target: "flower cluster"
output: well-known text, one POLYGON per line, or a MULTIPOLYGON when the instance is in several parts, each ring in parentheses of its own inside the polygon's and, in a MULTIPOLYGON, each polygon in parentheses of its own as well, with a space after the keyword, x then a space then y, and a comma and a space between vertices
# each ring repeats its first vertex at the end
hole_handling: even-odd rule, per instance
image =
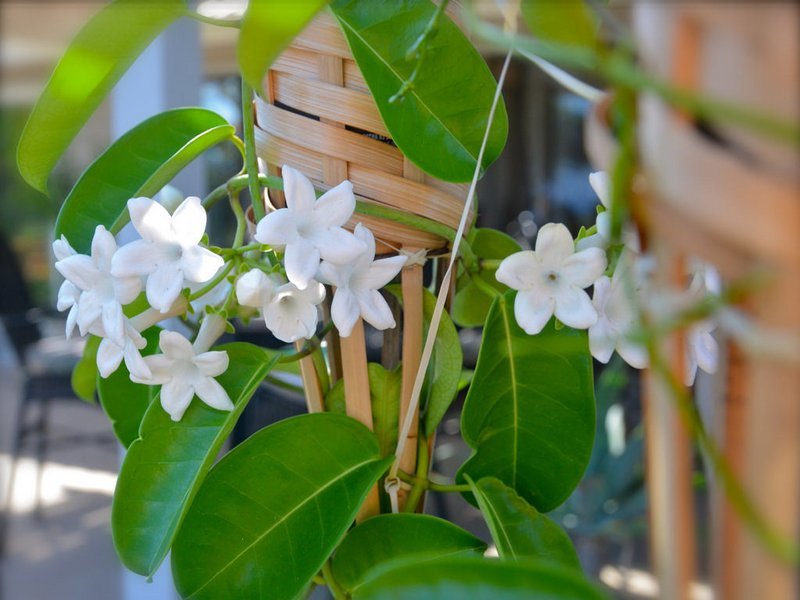
POLYGON ((126 205, 132 224, 140 238, 119 248, 114 235, 101 225, 96 227, 89 256, 77 252, 63 236, 53 244, 57 270, 65 277, 58 294, 58 310, 67 311, 66 333, 69 338, 77 327, 80 334, 101 337, 96 359, 99 375, 106 378, 124 363, 133 382, 161 386, 160 403, 175 421, 181 419, 194 396, 213 408, 230 411, 234 404, 217 379, 228 368, 227 352, 210 350, 226 329, 228 315, 259 313, 272 335, 287 343, 315 336, 319 319, 318 307, 326 296, 325 284, 334 287, 330 317, 342 336, 348 336, 360 317, 380 330, 396 326, 391 311, 378 290, 392 280, 407 261, 403 255, 375 260, 375 241, 372 233, 360 223, 352 233, 343 227, 352 217, 356 204, 350 181, 342 182, 317 199, 312 183, 299 172, 286 165, 283 170, 286 207, 271 212, 257 224, 254 236, 258 249, 211 249, 204 243, 207 215, 199 197, 172 200, 173 212, 151 198, 131 198, 126 205), (159 341, 160 354, 142 357, 146 342, 141 332, 169 318, 187 316, 189 312, 200 313, 200 328, 193 343, 176 331, 161 331, 159 341))
MULTIPOLYGON (((546 224, 539 230, 534 250, 515 253, 503 260, 496 273, 497 280, 517 291, 514 307, 518 325, 529 334, 538 334, 553 315, 564 324, 577 329, 588 329, 590 352, 599 362, 607 363, 615 351, 634 368, 646 368, 650 359, 644 343, 640 308, 651 301, 648 282, 648 268, 651 258, 641 253, 638 234, 633 224, 627 222, 623 228, 616 263, 609 274, 606 253, 612 247, 609 182, 605 172, 591 173, 589 180, 605 210, 599 211, 593 233, 574 241, 564 224, 546 224), (591 301, 585 289, 594 287, 591 301)), ((684 382, 689 386, 693 383, 698 369, 711 373, 716 371, 718 356, 718 346, 712 335, 714 324, 709 319, 691 324, 686 335, 684 382)), ((672 305, 686 308, 697 303, 710 294, 718 293, 715 271, 708 265, 699 265, 694 269, 691 285, 672 305)))

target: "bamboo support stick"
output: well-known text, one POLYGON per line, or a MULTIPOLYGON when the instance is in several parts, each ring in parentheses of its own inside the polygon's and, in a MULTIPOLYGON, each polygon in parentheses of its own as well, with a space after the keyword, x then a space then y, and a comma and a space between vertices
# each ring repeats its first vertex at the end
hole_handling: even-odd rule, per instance
MULTIPOLYGON (((345 395, 346 410, 348 415, 362 423, 372 430, 373 425, 365 340, 363 321, 359 318, 349 337, 340 337, 340 342, 345 395)), ((357 517, 358 522, 380 513, 378 487, 374 486, 370 491, 357 517)))

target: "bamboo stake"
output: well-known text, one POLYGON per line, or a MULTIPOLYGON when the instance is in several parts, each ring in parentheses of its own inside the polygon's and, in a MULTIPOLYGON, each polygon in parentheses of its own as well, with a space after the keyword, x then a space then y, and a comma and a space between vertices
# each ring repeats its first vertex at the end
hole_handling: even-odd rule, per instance
MULTIPOLYGON (((340 342, 346 406, 347 414, 373 430, 373 425, 365 340, 363 321, 359 318, 352 331, 348 337, 340 337, 340 342)), ((362 521, 379 513, 379 498, 378 489, 375 485, 370 491, 357 517, 358 522, 362 521)))

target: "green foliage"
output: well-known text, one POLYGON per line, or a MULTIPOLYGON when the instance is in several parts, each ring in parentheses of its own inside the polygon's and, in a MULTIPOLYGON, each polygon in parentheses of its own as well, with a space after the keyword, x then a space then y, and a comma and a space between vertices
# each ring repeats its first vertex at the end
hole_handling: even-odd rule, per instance
MULTIPOLYGON (((429 0, 386 0, 379 2, 366 2, 358 0, 335 0, 331 5, 393 140, 406 156, 424 171, 445 181, 468 181, 472 178, 495 90, 496 83, 483 59, 457 26, 445 14, 427 47, 426 57, 412 86, 400 100, 390 101, 412 74, 416 63, 406 55, 421 35, 437 9, 429 0)), ((506 112, 502 101, 497 108, 482 166, 486 168, 498 157, 504 146, 508 128, 506 112)))
POLYGON ((243 18, 238 44, 238 61, 242 75, 252 89, 261 92, 265 73, 270 65, 329 0, 294 0, 290 3, 283 0, 250 0, 247 10, 243 18))
POLYGON ((354 600, 440 600, 467 598, 471 600, 600 600, 608 599, 575 570, 556 566, 551 563, 535 561, 517 562, 472 558, 451 558, 421 563, 411 562, 395 563, 394 568, 387 567, 380 575, 362 586, 353 596, 354 600))
POLYGON ((195 398, 180 422, 173 422, 157 400, 151 403, 142 420, 139 437, 129 448, 119 476, 112 506, 112 533, 116 549, 124 565, 138 574, 152 575, 166 556, 177 531, 198 489, 221 447, 253 393, 275 363, 277 358, 270 359, 259 347, 245 343, 234 343, 217 348, 227 351, 230 362, 228 370, 216 379, 224 387, 235 406, 231 412, 214 410, 195 398))
POLYGON ((349 593, 353 593, 374 574, 374 570, 396 559, 413 559, 416 563, 451 556, 480 554, 487 548, 485 543, 466 531, 442 519, 427 515, 398 513, 376 516, 366 521, 348 533, 337 550, 332 565, 332 571, 336 582, 349 593))
POLYGON ((224 457, 208 476, 186 517, 173 547, 172 564, 177 588, 184 598, 219 600, 249 598, 292 598, 301 592, 323 565, 352 522, 362 501, 392 459, 381 459, 377 440, 367 428, 349 417, 327 413, 317 413, 288 419, 258 432, 224 457))
POLYGON ((96 382, 98 378, 98 370, 96 364, 96 358, 101 338, 96 336, 89 336, 84 347, 81 357, 73 369, 71 376, 71 386, 73 391, 77 397, 87 402, 93 403, 95 399, 96 382))
POLYGON ((71 142, 111 89, 150 42, 164 29, 186 10, 182 0, 163 0, 159 2, 143 2, 139 0, 117 0, 104 8, 91 19, 75 37, 57 65, 30 116, 18 145, 17 160, 22 177, 39 191, 46 192, 47 180, 55 164, 71 142))
POLYGON ((65 235, 72 246, 81 254, 89 251, 96 226, 102 224, 114 233, 129 220, 126 205, 128 199, 138 196, 152 196, 171 180, 184 167, 210 147, 234 135, 234 128, 216 113, 201 108, 180 108, 161 113, 146 120, 122 136, 88 167, 72 189, 63 204, 56 221, 55 236, 65 235))
MULTIPOLYGON (((116 371, 106 378, 97 377, 97 391, 100 402, 110 421, 115 435, 122 445, 127 449, 139 436, 139 428, 146 411, 158 391, 154 387, 135 383, 131 381, 129 371, 123 362, 116 371)), ((157 353, 160 328, 153 327, 141 333, 147 342, 147 346, 140 352, 143 356, 157 353)))
POLYGON ((500 557, 511 559, 534 558, 551 561, 560 565, 580 569, 580 564, 575 550, 568 536, 557 524, 528 504, 512 489, 494 477, 485 477, 476 483, 468 478, 470 486, 492 535, 500 557))
MULTIPOLYGON (((505 293, 509 288, 497 281, 495 275, 497 267, 484 266, 479 263, 476 267, 478 272, 465 272, 458 278, 457 291, 453 300, 452 313, 453 321, 461 327, 478 327, 483 325, 494 297, 484 289, 482 283, 495 289, 500 293, 505 293), (472 280, 477 277, 483 281, 476 283, 472 280)), ((500 260, 521 250, 520 245, 511 237, 503 232, 486 228, 475 228, 470 233, 470 243, 472 251, 479 259, 500 260)))
POLYGON ((463 408, 461 426, 463 438, 475 451, 459 471, 459 476, 468 475, 475 481, 487 476, 497 477, 540 511, 547 512, 563 502, 580 480, 590 457, 594 435, 595 419, 592 367, 586 332, 565 328, 556 332, 551 322, 540 334, 531 337, 520 328, 512 315, 514 291, 495 299, 487 319, 475 374, 463 408))
POLYGON ((598 45, 597 31, 599 24, 597 19, 585 0, 525 0, 522 5, 522 14, 525 21, 533 35, 542 40, 570 46, 575 46, 595 49, 598 45))

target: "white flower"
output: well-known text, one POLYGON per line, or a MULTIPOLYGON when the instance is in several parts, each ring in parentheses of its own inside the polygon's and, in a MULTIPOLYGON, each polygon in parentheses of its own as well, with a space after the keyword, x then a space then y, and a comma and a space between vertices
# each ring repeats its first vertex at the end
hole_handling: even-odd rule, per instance
POLYGON ((78 325, 81 335, 86 335, 91 329, 98 335, 109 338, 120 345, 124 344, 124 318, 122 306, 132 302, 141 291, 141 280, 137 277, 111 275, 112 258, 117 250, 117 245, 113 235, 102 226, 98 225, 92 240, 90 256, 75 253, 64 239, 54 242, 54 252, 61 257, 55 264, 55 268, 67 279, 59 290, 57 306, 59 310, 70 309, 67 320, 66 334, 71 335, 74 325, 78 325))
POLYGON ((534 251, 524 251, 513 254, 503 260, 496 273, 497 280, 518 291, 515 302, 515 316, 520 327, 530 334, 539 333, 553 314, 565 324, 573 328, 586 329, 597 321, 597 314, 584 288, 588 287, 602 275, 607 263, 604 251, 598 248, 591 248, 575 253, 572 238, 564 224, 548 223, 539 230, 534 251))
POLYGON ((324 298, 326 289, 319 283, 312 280, 304 290, 300 290, 292 283, 279 284, 257 268, 244 274, 237 280, 236 287, 237 299, 241 305, 260 308, 267 327, 278 339, 290 343, 302 338, 307 340, 315 335, 318 318, 317 306, 324 298))
POLYGON ((641 369, 648 365, 648 356, 646 348, 640 343, 631 340, 631 336, 640 326, 636 304, 640 283, 637 279, 633 256, 627 252, 623 252, 618 262, 612 278, 602 275, 594 284, 594 293, 592 303, 598 314, 598 320, 588 331, 591 354, 600 362, 607 363, 615 349, 630 366, 641 369))
POLYGON ((53 242, 53 249, 57 262, 77 253, 69 243, 66 237, 62 233, 61 237, 53 242))
POLYGON ((302 173, 285 165, 282 170, 287 208, 279 209, 265 216, 257 225, 255 240, 285 252, 284 260, 287 278, 300 289, 305 289, 315 276, 321 259, 341 265, 350 262, 364 250, 364 245, 342 227, 351 217, 355 208, 355 199, 350 181, 345 181, 328 191, 316 200, 313 185, 302 173))
POLYGON ((146 293, 150 305, 166 313, 180 293, 186 281, 200 283, 209 281, 223 265, 223 258, 198 245, 205 231, 207 216, 198 197, 187 197, 171 216, 162 205, 149 198, 141 197, 128 200, 128 208, 133 225, 142 238, 122 247, 113 258, 112 273, 116 276, 147 276, 146 293))
MULTIPOLYGON (((718 345, 712 334, 716 325, 708 318, 691 324, 686 333, 684 357, 685 368, 684 377, 684 383, 688 386, 693 385, 698 368, 708 373, 715 373, 717 369, 719 350, 718 345)), ((720 288, 719 275, 713 266, 702 264, 696 269, 687 293, 688 305, 701 302, 710 295, 718 294, 720 288)))
MULTIPOLYGON (((198 344, 203 334, 203 325, 201 331, 194 346, 178 332, 162 331, 159 338, 159 345, 163 354, 145 357, 144 359, 152 374, 150 378, 139 378, 132 374, 131 379, 136 382, 152 385, 161 385, 160 399, 162 407, 171 417, 173 421, 180 421, 182 417, 195 395, 210 407, 222 410, 232 410, 234 406, 225 390, 214 378, 224 373, 230 361, 225 351, 205 351, 202 343, 198 344)), ((209 315, 204 323, 215 317, 221 319, 218 315, 209 315)))
MULTIPOLYGON (((596 218, 597 233, 586 237, 577 242, 576 249, 580 251, 588 248, 595 247, 606 249, 611 243, 611 211, 610 183, 606 173, 602 171, 589 174, 590 184, 606 210, 598 214, 596 218)), ((640 243, 638 234, 633 224, 627 223, 623 227, 621 236, 623 244, 630 250, 634 252, 640 252, 640 243)))
POLYGON ((130 323, 126 321, 124 345, 121 346, 107 338, 102 338, 97 351, 96 362, 100 376, 106 378, 117 370, 123 359, 130 374, 143 380, 153 375, 139 352, 146 346, 146 341, 141 335, 130 323))
POLYGON ((341 336, 348 337, 360 316, 377 329, 381 330, 394 327, 395 323, 391 310, 385 300, 377 290, 388 284, 400 271, 407 259, 404 255, 375 260, 375 243, 373 233, 361 224, 357 224, 354 233, 355 237, 363 243, 365 248, 351 264, 341 265, 326 261, 320 265, 319 272, 321 280, 336 287, 331 307, 331 317, 341 336))

